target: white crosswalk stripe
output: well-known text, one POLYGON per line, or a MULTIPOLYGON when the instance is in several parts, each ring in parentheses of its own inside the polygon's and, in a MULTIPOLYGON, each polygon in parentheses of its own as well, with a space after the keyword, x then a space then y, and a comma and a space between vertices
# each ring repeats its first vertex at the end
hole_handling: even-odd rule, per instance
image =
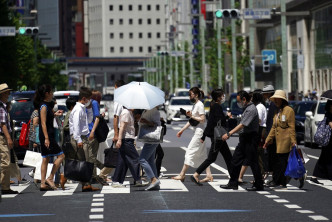
POLYGON ((73 194, 77 188, 79 184, 78 183, 75 183, 71 184, 66 184, 65 186, 65 190, 60 189, 44 192, 46 193, 42 196, 68 196, 73 195, 73 194))
MULTIPOLYGON (((18 193, 22 193, 22 191, 23 191, 30 185, 32 184, 27 184, 29 185, 18 185, 20 186, 15 185, 11 185, 10 188, 12 190, 20 192, 18 193)), ((17 196, 19 194, 5 194, 7 195, 2 195, 2 198, 13 198, 17 196)))

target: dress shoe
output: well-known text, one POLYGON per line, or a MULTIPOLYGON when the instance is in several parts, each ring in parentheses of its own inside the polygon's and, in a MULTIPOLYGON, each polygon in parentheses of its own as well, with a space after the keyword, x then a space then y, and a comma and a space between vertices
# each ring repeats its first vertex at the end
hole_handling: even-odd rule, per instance
POLYGON ((324 185, 324 184, 318 181, 317 178, 311 178, 310 181, 315 183, 318 184, 324 185))
POLYGON ((196 179, 193 175, 190 177, 192 182, 193 182, 197 185, 199 186, 203 186, 203 185, 200 181, 196 180, 196 179))
POLYGON ((226 184, 228 185, 220 185, 220 188, 225 189, 229 189, 238 190, 238 186, 236 185, 226 184))
POLYGON ((8 194, 20 194, 18 193, 20 192, 16 191, 10 189, 8 190, 2 190, 2 193, 3 195, 8 194))
POLYGON ((67 178, 65 178, 64 174, 60 174, 60 185, 63 191, 64 189, 65 191, 65 187, 64 186, 67 181, 67 178))
POLYGON ((264 188, 262 187, 259 188, 254 186, 253 187, 249 187, 245 189, 248 191, 264 191, 264 188))
POLYGON ((87 185, 82 187, 82 192, 91 192, 92 190, 92 189, 91 185, 87 185))
POLYGON ((299 183, 300 181, 299 188, 300 189, 302 189, 304 185, 304 181, 305 181, 304 177, 300 178, 299 179, 299 183))
POLYGON ((174 177, 170 177, 172 178, 170 179, 179 180, 182 182, 186 181, 185 180, 185 176, 182 176, 178 175, 174 177))
POLYGON ((94 187, 90 185, 91 187, 91 191, 99 191, 100 189, 101 188, 94 187))

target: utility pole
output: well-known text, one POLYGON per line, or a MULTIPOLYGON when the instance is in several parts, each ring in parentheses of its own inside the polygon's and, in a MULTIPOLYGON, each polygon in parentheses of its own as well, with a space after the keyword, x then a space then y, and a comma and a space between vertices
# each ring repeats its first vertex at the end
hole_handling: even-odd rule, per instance
MULTIPOLYGON (((253 20, 249 20, 249 36, 250 34, 249 43, 249 52, 250 58, 255 55, 255 38, 256 28, 252 25, 256 22, 253 20)), ((250 73, 250 85, 251 91, 253 91, 255 87, 255 70, 251 70, 250 73)), ((249 0, 249 8, 253 8, 253 0, 249 0)))
POLYGON ((183 79, 182 84, 182 88, 185 88, 186 77, 186 73, 184 72, 186 72, 185 65, 185 42, 186 41, 182 40, 182 50, 184 53, 183 57, 182 58, 182 77, 183 79))
POLYGON ((201 76, 202 86, 201 86, 205 94, 206 92, 207 94, 207 84, 206 77, 205 60, 205 23, 203 15, 201 13, 201 8, 202 0, 199 0, 199 23, 201 38, 200 38, 202 54, 202 60, 201 69, 202 71, 201 76))
POLYGON ((172 65, 173 62, 172 61, 173 59, 171 55, 170 56, 170 93, 174 93, 173 84, 173 63, 172 65))
POLYGON ((176 35, 174 39, 174 45, 175 45, 174 49, 175 47, 174 51, 176 55, 175 58, 175 88, 178 88, 178 75, 179 77, 178 68, 178 57, 177 53, 178 55, 177 51, 178 53, 177 46, 177 38, 178 36, 176 32, 176 35))
MULTIPOLYGON (((221 62, 222 58, 221 37, 221 23, 220 19, 217 19, 217 35, 218 53, 218 88, 222 88, 222 71, 222 64, 221 62)), ((220 0, 220 3, 219 8, 222 8, 222 1, 220 0)))
POLYGON ((286 0, 281 0, 281 7, 280 5, 281 13, 281 29, 282 47, 282 86, 285 91, 288 92, 288 69, 287 42, 287 35, 286 16, 286 0))
MULTIPOLYGON (((232 55, 233 73, 233 88, 234 92, 237 92, 237 59, 236 42, 236 37, 235 35, 236 31, 236 27, 235 20, 233 19, 231 20, 232 36, 232 55)), ((235 8, 235 0, 231 0, 231 8, 235 8)))

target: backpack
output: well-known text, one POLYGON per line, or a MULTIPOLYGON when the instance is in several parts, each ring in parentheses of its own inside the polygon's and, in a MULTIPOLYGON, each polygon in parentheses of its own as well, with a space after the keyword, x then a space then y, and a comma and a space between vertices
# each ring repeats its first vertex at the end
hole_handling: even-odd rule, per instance
POLYGON ((23 123, 22 125, 21 132, 19 138, 19 145, 22 146, 28 146, 29 144, 29 136, 28 138, 30 127, 30 119, 28 123, 23 123))
POLYGON ((319 122, 316 133, 315 132, 314 139, 315 143, 322 146, 326 146, 330 143, 329 142, 331 135, 331 128, 330 126, 326 124, 326 117, 324 117, 324 119, 320 122, 319 122))
POLYGON ((99 123, 96 129, 95 130, 95 137, 99 143, 104 142, 106 139, 109 132, 109 128, 107 124, 107 123, 104 118, 100 115, 99 119, 99 123))

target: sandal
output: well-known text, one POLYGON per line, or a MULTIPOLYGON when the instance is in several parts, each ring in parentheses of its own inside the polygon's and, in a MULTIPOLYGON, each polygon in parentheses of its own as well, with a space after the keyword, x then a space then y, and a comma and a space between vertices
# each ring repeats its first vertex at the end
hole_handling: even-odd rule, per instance
POLYGON ((48 179, 46 179, 45 182, 45 184, 49 186, 52 190, 57 190, 57 188, 54 183, 54 182, 48 179))
POLYGON ((203 183, 204 182, 213 182, 213 176, 209 177, 207 177, 199 181, 199 182, 203 183))
POLYGON ((179 181, 184 182, 185 178, 185 176, 181 177, 183 176, 177 175, 177 176, 170 178, 176 180, 181 180, 179 181))

